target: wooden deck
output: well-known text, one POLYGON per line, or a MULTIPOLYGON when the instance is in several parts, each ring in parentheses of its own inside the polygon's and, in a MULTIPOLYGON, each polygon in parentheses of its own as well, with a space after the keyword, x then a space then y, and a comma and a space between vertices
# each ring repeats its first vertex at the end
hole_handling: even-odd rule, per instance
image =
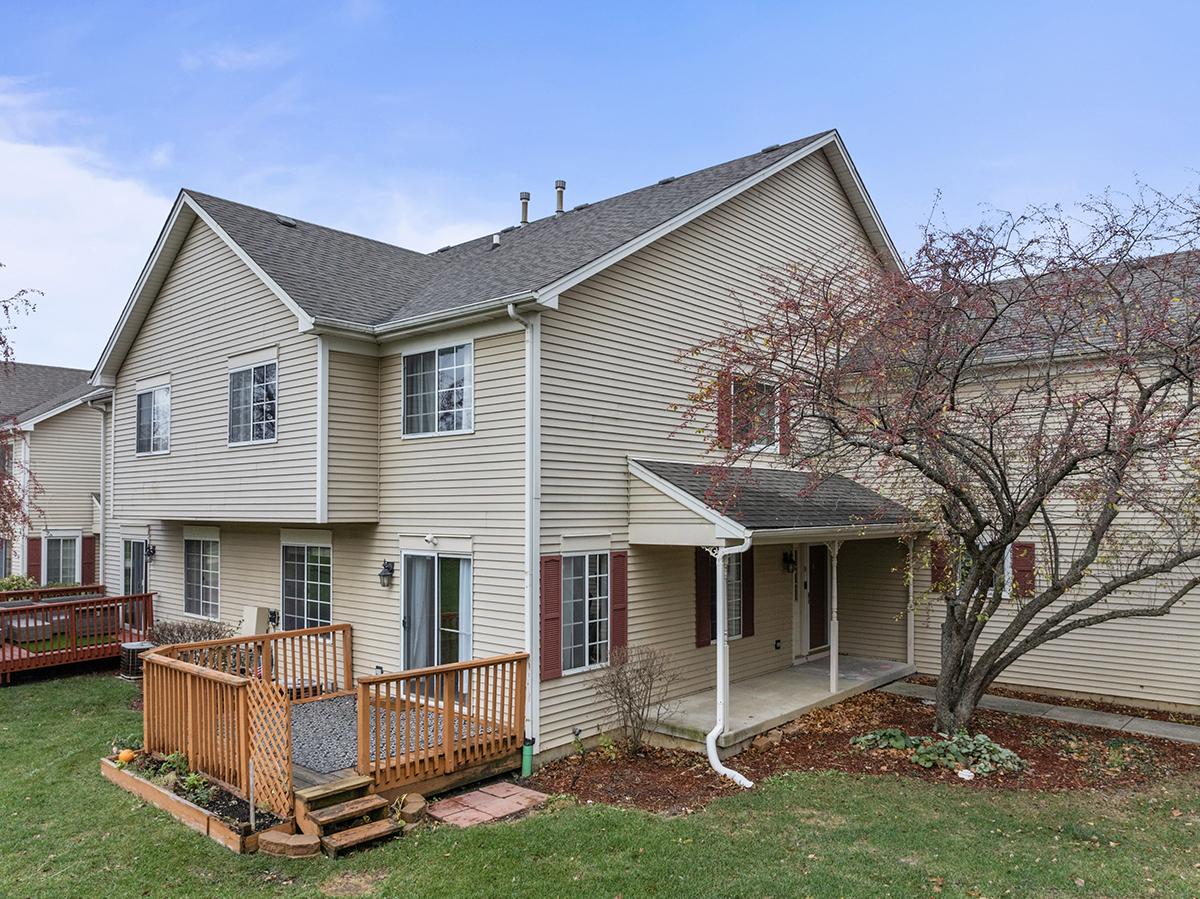
POLYGON ((85 587, 59 588, 49 591, 21 591, 17 593, 0 594, 0 638, 0 674, 5 682, 11 681, 12 672, 50 667, 97 659, 120 657, 123 643, 145 641, 153 619, 153 594, 126 596, 97 596, 103 585, 85 587))

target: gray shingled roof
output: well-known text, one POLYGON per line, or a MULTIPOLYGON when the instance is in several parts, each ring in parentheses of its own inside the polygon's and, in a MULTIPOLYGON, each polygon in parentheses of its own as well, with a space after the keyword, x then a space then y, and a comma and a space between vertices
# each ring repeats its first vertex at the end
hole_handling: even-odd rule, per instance
POLYGON ((16 363, 7 370, 0 369, 0 418, 30 418, 29 412, 47 403, 57 404, 64 394, 83 388, 89 389, 87 382, 91 372, 87 370, 20 363, 16 363))
POLYGON ((793 152, 826 136, 826 132, 576 209, 559 216, 550 216, 502 234, 500 246, 493 250, 491 234, 436 253, 423 254, 297 220, 291 228, 272 213, 195 192, 186 191, 270 277, 310 316, 368 326, 396 323, 541 288, 551 284, 764 169, 793 152))
POLYGON ((715 466, 698 466, 689 463, 635 460, 639 465, 749 530, 816 528, 850 528, 874 525, 902 525, 911 521, 911 515, 904 507, 849 479, 836 475, 824 476, 812 490, 812 475, 792 470, 734 468, 727 472, 715 466))

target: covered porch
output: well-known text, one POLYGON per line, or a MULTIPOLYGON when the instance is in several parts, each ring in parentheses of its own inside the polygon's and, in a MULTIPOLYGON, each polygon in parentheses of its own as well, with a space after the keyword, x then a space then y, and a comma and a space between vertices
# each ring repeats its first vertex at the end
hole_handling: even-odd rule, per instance
MULTIPOLYGON (((837 691, 830 692, 830 666, 828 656, 731 684, 725 731, 717 740, 718 753, 723 759, 742 750, 757 736, 809 712, 912 675, 917 669, 912 663, 847 656, 839 658, 837 691)), ((656 742, 701 750, 716 718, 716 687, 684 697, 678 701, 672 714, 658 726, 656 742)))
MULTIPOLYGON (((686 547, 695 551, 695 649, 674 644, 675 654, 684 658, 688 677, 671 717, 658 729, 662 740, 727 756, 745 747, 754 737, 808 712, 915 673, 912 571, 920 528, 906 508, 845 477, 812 475, 789 469, 725 469, 688 462, 631 459, 630 543, 645 552, 631 555, 631 568, 667 567, 682 575, 678 560, 686 547)), ((686 575, 676 577, 672 607, 682 612, 686 575)), ((672 622, 682 632, 686 623, 676 617, 672 622)))

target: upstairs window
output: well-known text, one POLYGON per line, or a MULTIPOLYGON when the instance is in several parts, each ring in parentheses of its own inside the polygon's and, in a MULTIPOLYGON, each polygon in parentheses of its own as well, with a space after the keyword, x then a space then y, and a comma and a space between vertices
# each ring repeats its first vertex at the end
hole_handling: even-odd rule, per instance
POLYGON ((771 384, 734 377, 726 373, 719 378, 717 386, 718 394, 717 414, 718 422, 718 442, 720 446, 728 448, 735 446, 771 448, 779 442, 780 427, 776 388, 771 384))
POLYGON ((470 431, 473 426, 473 356, 471 343, 466 343, 408 355, 403 358, 404 432, 405 436, 470 431))
POLYGON ((277 362, 267 362, 230 371, 229 376, 229 445, 275 441, 276 437, 277 396, 277 362))
POLYGON ((140 455, 169 452, 170 423, 170 386, 160 386, 137 393, 136 398, 136 453, 140 455))

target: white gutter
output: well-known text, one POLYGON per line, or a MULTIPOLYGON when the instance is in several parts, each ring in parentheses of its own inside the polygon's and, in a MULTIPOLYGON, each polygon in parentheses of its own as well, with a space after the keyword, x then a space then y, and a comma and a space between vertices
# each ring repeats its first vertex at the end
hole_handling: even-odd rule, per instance
POLYGON ((508 316, 525 328, 525 525, 525 651, 529 654, 525 729, 526 739, 539 739, 540 712, 540 546, 540 509, 541 495, 540 472, 540 313, 534 313, 527 318, 519 314, 514 303, 508 303, 507 308, 508 316))
POLYGON ((716 555, 717 637, 717 720, 714 728, 707 736, 707 751, 711 767, 719 774, 728 778, 744 788, 753 788, 753 783, 739 773, 727 768, 721 763, 717 753, 716 741, 724 733, 726 725, 726 709, 729 691, 729 652, 727 627, 726 562, 728 556, 745 552, 751 547, 752 534, 747 534, 740 545, 720 549, 716 555))

